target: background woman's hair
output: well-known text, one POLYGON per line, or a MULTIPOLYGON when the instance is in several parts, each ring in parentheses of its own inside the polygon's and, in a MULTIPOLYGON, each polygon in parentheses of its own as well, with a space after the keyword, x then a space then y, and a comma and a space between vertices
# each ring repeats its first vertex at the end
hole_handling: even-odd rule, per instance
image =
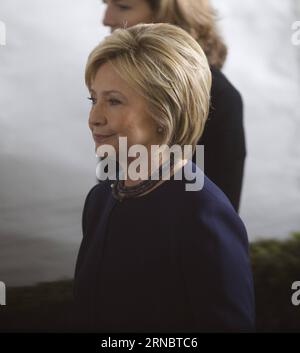
POLYGON ((184 30, 174 25, 158 23, 160 24, 137 25, 126 29, 117 29, 93 50, 89 57, 86 68, 85 81, 90 90, 94 78, 101 65, 109 62, 119 75, 146 100, 146 108, 157 125, 163 129, 163 143, 171 145, 192 145, 194 149, 203 132, 209 109, 211 84, 211 73, 207 59, 201 47, 195 39, 184 30))
POLYGON ((225 44, 223 39, 219 33, 216 22, 217 19, 216 12, 211 5, 209 0, 147 0, 149 4, 155 13, 155 22, 164 22, 176 25, 184 29, 196 39, 202 47, 207 56, 210 65, 220 69, 223 67, 227 57, 227 47, 225 44))

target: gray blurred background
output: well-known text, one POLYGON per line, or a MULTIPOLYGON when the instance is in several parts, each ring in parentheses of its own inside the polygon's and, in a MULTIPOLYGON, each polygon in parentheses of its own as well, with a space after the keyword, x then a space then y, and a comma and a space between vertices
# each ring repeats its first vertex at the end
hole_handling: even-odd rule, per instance
MULTIPOLYGON (((86 194, 95 183, 96 158, 87 123, 89 107, 88 93, 84 85, 84 68, 88 54, 108 32, 101 24, 104 6, 97 0, 0 0, 0 20, 6 24, 6 46, 0 46, 0 266, 0 280, 11 286, 21 285, 72 277, 81 236, 81 214, 86 194)), ((300 46, 291 45, 292 23, 300 18, 299 0, 229 0, 225 1, 215 0, 214 3, 219 12, 220 26, 230 50, 225 72, 229 78, 242 93, 245 106, 245 125, 247 136, 247 158, 241 208, 241 216, 247 227, 250 240, 261 238, 285 238, 291 231, 300 231, 300 112, 299 108, 300 86, 300 46)))

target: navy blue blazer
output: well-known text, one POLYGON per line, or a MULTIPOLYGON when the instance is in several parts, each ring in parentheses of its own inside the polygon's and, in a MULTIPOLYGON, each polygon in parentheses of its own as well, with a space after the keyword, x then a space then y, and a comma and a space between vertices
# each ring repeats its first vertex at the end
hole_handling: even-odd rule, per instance
MULTIPOLYGON (((82 331, 113 332, 193 332, 216 331, 252 331, 254 327, 254 300, 252 276, 248 252, 248 241, 245 226, 224 193, 205 176, 203 189, 199 191, 186 191, 185 186, 190 177, 179 181, 172 177, 150 193, 141 197, 125 200, 121 202, 113 198, 109 181, 102 182, 91 189, 86 198, 82 218, 83 237, 78 256, 75 270, 74 289, 78 327, 82 331)), ((202 171, 190 161, 185 167, 187 174, 191 173, 191 167, 203 176, 202 171)))

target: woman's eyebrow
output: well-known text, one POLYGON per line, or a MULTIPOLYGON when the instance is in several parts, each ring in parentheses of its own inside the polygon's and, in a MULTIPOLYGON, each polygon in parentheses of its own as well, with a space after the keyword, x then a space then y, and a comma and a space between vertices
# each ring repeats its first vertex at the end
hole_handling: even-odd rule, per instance
POLYGON ((115 90, 106 90, 108 91, 104 91, 103 90, 102 95, 106 95, 105 96, 113 93, 113 94, 117 93, 116 94, 124 95, 119 91, 115 90))
MULTIPOLYGON (((111 94, 117 94, 121 96, 127 101, 128 101, 128 100, 125 95, 120 92, 121 91, 115 90, 106 90, 108 91, 104 91, 100 94, 105 97, 106 97, 110 95, 111 94)), ((91 88, 90 90, 89 90, 91 94, 96 95, 97 95, 96 91, 95 90, 91 88)))
MULTIPOLYGON (((116 90, 105 90, 107 91, 103 91, 101 94, 106 96, 107 95, 113 93, 115 93, 123 95, 120 91, 116 90)), ((96 92, 92 87, 89 91, 91 92, 89 93, 93 93, 96 94, 96 92)))
MULTIPOLYGON (((116 4, 120 2, 121 1, 123 0, 112 0, 112 2, 116 4)), ((103 0, 101 1, 105 4, 107 4, 107 0, 103 0)))
POLYGON ((105 97, 111 94, 117 94, 121 96, 126 100, 127 100, 126 96, 121 92, 117 90, 107 90, 109 91, 104 91, 103 90, 102 95, 105 97))

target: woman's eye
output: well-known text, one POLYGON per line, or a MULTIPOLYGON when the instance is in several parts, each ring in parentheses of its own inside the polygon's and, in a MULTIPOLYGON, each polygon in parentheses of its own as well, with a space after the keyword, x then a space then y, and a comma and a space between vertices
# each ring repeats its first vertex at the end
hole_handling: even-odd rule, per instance
POLYGON ((95 105, 96 103, 96 99, 92 97, 90 97, 86 98, 92 102, 92 105, 95 105))
POLYGON ((130 7, 126 5, 120 5, 122 4, 118 5, 117 5, 120 10, 122 11, 126 11, 132 9, 130 7))
POLYGON ((120 101, 116 99, 112 99, 114 98, 108 100, 108 102, 111 103, 109 104, 113 106, 121 104, 121 101, 120 101))

